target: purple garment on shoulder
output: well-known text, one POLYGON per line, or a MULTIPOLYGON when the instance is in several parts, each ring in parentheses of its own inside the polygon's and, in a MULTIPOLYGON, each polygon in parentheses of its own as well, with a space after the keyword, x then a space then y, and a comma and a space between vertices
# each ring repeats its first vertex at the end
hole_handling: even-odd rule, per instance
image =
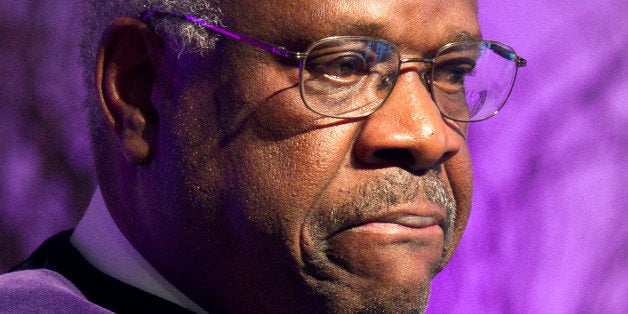
POLYGON ((27 270, 8 273, 0 276, 0 313, 112 313, 112 312, 88 301, 82 293, 68 280, 58 273, 45 269, 38 269, 34 270, 27 270))

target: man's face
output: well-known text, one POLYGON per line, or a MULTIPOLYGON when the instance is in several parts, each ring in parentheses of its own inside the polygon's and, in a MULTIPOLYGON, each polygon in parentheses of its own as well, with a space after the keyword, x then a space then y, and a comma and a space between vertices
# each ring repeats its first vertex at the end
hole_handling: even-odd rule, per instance
MULTIPOLYGON (((342 120, 320 116, 307 109, 299 95, 298 63, 284 60, 251 46, 223 37, 216 50, 204 59, 165 55, 152 94, 160 118, 158 147, 151 167, 155 183, 147 189, 163 220, 159 250, 143 253, 168 279, 202 305, 213 304, 229 310, 375 310, 423 309, 429 295, 429 282, 451 256, 465 226, 471 201, 471 175, 469 155, 465 140, 467 125, 442 118, 420 76, 430 68, 422 63, 405 63, 393 92, 381 108, 366 119, 342 120)), ((400 46, 402 57, 432 57, 438 48, 464 34, 479 37, 475 1, 340 0, 293 1, 251 2, 241 5, 223 4, 224 23, 235 31, 301 52, 315 40, 336 35, 358 35, 384 38, 400 46)))

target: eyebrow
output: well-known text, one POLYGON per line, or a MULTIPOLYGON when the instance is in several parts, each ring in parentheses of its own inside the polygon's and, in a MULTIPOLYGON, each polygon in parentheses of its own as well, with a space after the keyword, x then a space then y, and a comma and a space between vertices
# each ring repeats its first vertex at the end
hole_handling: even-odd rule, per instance
MULTIPOLYGON (((342 21, 338 21, 333 27, 333 36, 362 36, 387 39, 390 32, 390 26, 381 23, 373 22, 348 21, 345 23, 342 21)), ((482 35, 474 35, 464 30, 460 31, 456 30, 454 31, 450 31, 442 42, 437 43, 438 47, 439 48, 446 44, 453 42, 460 42, 482 40, 482 35)), ((313 42, 321 38, 312 38, 312 42, 313 42)), ((395 42, 392 39, 391 42, 395 42)))
MULTIPOLYGON (((292 33, 290 37, 286 38, 287 44, 299 49, 304 49, 314 42, 323 38, 331 36, 361 36, 388 39, 387 35, 390 31, 390 27, 384 24, 375 22, 345 21, 340 20, 334 23, 329 34, 307 34, 296 31, 292 33)), ((452 42, 461 42, 482 40, 482 36, 472 34, 466 31, 452 31, 444 37, 444 40, 437 43, 432 47, 425 49, 427 53, 435 53, 443 46, 452 42)), ((392 39, 391 42, 396 43, 392 39)))
POLYGON ((482 40, 482 36, 480 35, 473 35, 465 31, 455 33, 452 37, 451 35, 449 42, 456 42, 475 41, 482 40))
MULTIPOLYGON (((329 36, 362 36, 380 38, 386 38, 391 29, 388 25, 382 23, 363 21, 346 20, 348 21, 339 20, 332 27, 333 33, 329 36)), ((455 42, 473 41, 482 39, 482 35, 475 35, 463 30, 454 30, 449 31, 445 41, 440 44, 444 44, 455 42)), ((321 38, 317 38, 312 40, 314 41, 321 38)))
POLYGON ((387 31, 389 27, 379 23, 365 22, 355 22, 351 23, 337 25, 336 30, 337 35, 342 36, 350 36, 354 35, 372 37, 380 38, 384 38, 387 31))
POLYGON ((428 46, 423 47, 420 51, 423 57, 428 58, 435 56, 440 49, 446 45, 450 43, 457 42, 463 42, 481 40, 481 35, 474 35, 466 31, 451 31, 439 41, 432 44, 428 46))
POLYGON ((290 33, 284 35, 284 37, 281 41, 284 47, 288 47, 297 51, 303 51, 316 41, 333 36, 361 36, 379 38, 384 38, 388 27, 383 24, 370 22, 343 21, 339 20, 329 27, 328 31, 324 33, 319 33, 309 32, 306 30, 293 29, 290 33))

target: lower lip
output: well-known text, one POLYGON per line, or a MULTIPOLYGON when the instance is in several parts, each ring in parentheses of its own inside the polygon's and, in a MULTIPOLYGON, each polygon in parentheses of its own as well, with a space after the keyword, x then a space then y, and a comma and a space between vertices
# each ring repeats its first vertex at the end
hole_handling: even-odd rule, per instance
POLYGON ((431 224, 424 226, 410 226, 397 223, 383 222, 369 222, 341 231, 328 239, 327 255, 329 260, 352 273, 369 278, 379 278, 384 281, 401 282, 406 282, 412 277, 419 281, 426 280, 441 263, 444 244, 444 231, 438 224, 431 224))
POLYGON ((375 222, 360 225, 352 228, 346 231, 362 233, 376 234, 396 236, 422 237, 434 234, 442 234, 442 229, 437 225, 430 225, 423 227, 413 227, 395 223, 375 222))

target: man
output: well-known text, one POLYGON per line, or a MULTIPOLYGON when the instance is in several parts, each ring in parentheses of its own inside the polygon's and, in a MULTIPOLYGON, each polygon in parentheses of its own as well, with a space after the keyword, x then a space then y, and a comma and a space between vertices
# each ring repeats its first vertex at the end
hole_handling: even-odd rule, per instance
POLYGON ((489 118, 499 110, 509 94, 518 67, 526 64, 506 44, 480 40, 476 1, 332 1, 165 1, 119 1, 94 1, 85 7, 84 57, 89 68, 95 68, 95 85, 91 74, 88 85, 96 87, 88 101, 99 187, 86 213, 74 232, 61 234, 48 241, 14 272, 0 277, 1 309, 94 311, 295 312, 392 312, 423 311, 427 304, 431 279, 449 260, 462 235, 469 214, 472 190, 471 166, 466 142, 467 122, 489 118))

